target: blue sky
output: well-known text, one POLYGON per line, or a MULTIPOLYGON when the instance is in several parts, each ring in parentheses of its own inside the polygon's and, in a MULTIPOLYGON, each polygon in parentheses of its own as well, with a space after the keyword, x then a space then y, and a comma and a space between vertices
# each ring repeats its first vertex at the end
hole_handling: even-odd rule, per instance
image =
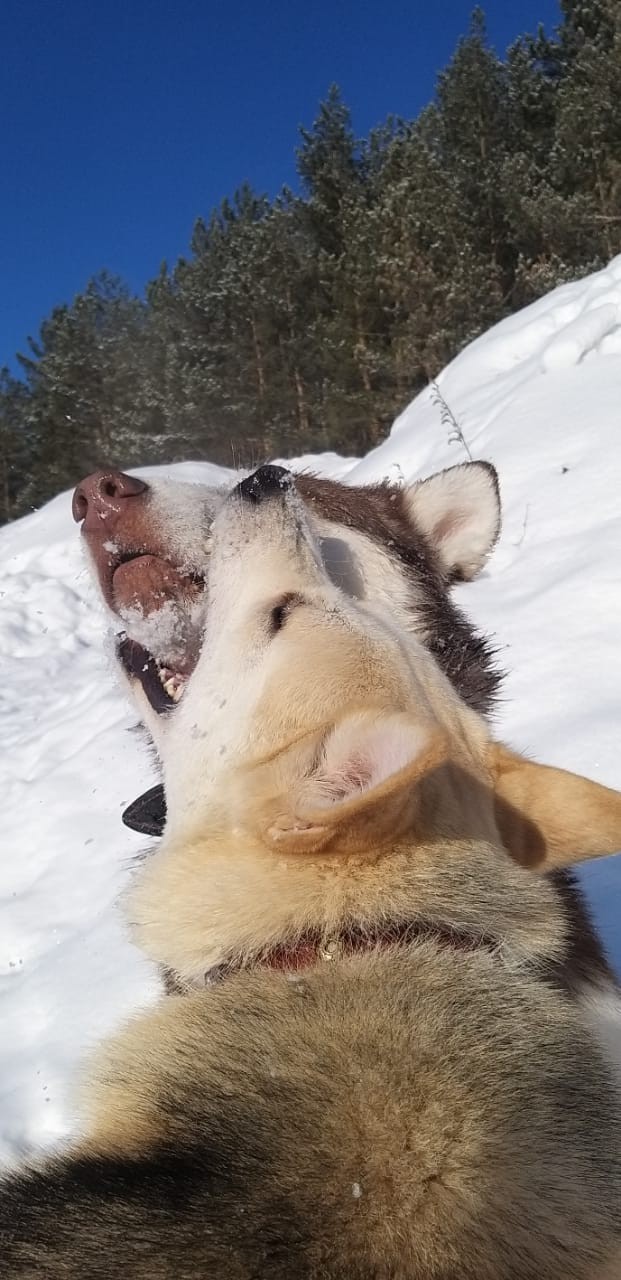
MULTIPOLYGON (((298 125, 311 123, 331 81, 339 84, 361 135, 391 112, 410 118, 432 97, 436 75, 467 28, 473 0, 387 0, 374 4, 359 0, 176 0, 2 0, 0 7, 0 133, 2 149, 0 219, 0 363, 10 363, 53 306, 72 297, 102 266, 122 276, 139 292, 164 259, 171 263, 187 249, 193 223, 245 180, 271 195, 293 178, 298 125)), ((491 41, 502 52, 518 32, 559 22, 557 0, 489 0, 485 6, 491 41)))

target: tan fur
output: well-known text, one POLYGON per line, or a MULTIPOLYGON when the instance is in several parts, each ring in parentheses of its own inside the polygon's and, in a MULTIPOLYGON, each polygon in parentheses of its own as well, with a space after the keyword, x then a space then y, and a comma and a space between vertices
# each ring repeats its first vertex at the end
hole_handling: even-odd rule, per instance
MULTIPOLYGON (((214 1125, 214 1097, 222 1099, 224 1062, 230 1104, 244 1107, 273 1087, 271 1167, 262 1172, 263 1185, 274 1182, 316 1232, 309 1249, 316 1276, 454 1277, 499 1280, 503 1277, 594 1277, 610 1243, 611 1224, 606 1206, 590 1199, 592 1150, 577 1149, 575 1117, 563 1114, 562 1093, 569 1089, 582 1115, 582 1141, 588 1141, 587 1124, 598 1130, 606 1085, 602 1069, 573 1009, 543 984, 515 974, 508 983, 501 967, 487 954, 461 956, 427 942, 414 945, 407 956, 396 952, 350 960, 346 981, 358 985, 364 1005, 344 999, 342 974, 330 963, 294 981, 263 972, 243 973, 211 998, 200 994, 170 1002, 106 1049, 100 1058, 95 1131, 81 1155, 157 1154, 162 1141, 173 1148, 214 1125), (251 1039, 240 1046, 240 1031, 252 1027, 251 1039), (302 1112, 291 1127, 296 1104, 302 1112), (564 1239, 559 1263, 557 1237, 564 1239)), ((252 1219, 261 1194, 250 1191, 245 1210, 252 1219)), ((285 1275, 307 1274, 305 1260, 285 1275)))
MULTIPOLYGON (((455 861, 467 870, 475 840, 506 848, 518 864, 542 870, 567 865, 591 854, 617 851, 621 842, 621 795, 583 778, 530 762, 489 739, 486 723, 460 701, 426 650, 409 637, 398 636, 362 610, 362 630, 344 624, 336 636, 322 618, 300 619, 282 640, 274 682, 266 683, 251 717, 249 748, 238 742, 239 762, 219 773, 215 793, 206 787, 205 807, 172 820, 160 850, 150 859, 127 898, 127 910, 141 948, 177 973, 182 983, 201 984, 205 970, 231 956, 246 958, 317 923, 330 932, 351 907, 370 920, 384 911, 387 896, 398 914, 420 899, 422 911, 435 909, 424 894, 438 892, 438 843, 443 842, 442 858, 451 861, 452 837, 460 835, 455 861), (312 802, 325 784, 325 757, 338 734, 351 736, 351 752, 377 729, 413 758, 372 791, 354 789, 352 795, 317 812, 312 802), (406 856, 412 836, 416 841, 416 859, 406 856), (324 763, 313 773, 313 763, 323 751, 324 763), (204 835, 205 811, 209 809, 209 835, 204 835)), ((523 895, 526 926, 553 950, 554 934, 523 895)), ((495 859, 500 899, 508 871, 499 852, 495 859)), ((460 899, 460 909, 467 913, 470 894, 460 899)))
POLYGON ((496 817, 504 844, 522 865, 549 868, 568 865, 576 860, 620 852, 621 794, 570 772, 529 761, 496 742, 491 747, 490 762, 495 781, 496 817))
POLYGON ((563 897, 536 869, 570 860, 583 803, 565 807, 566 788, 586 798, 589 839, 610 831, 610 794, 518 759, 491 742, 483 720, 463 705, 422 645, 369 608, 346 600, 325 575, 293 489, 249 510, 234 495, 215 521, 207 630, 197 669, 167 729, 165 767, 170 806, 166 833, 158 852, 142 864, 125 904, 143 949, 195 990, 138 1019, 100 1051, 84 1099, 85 1135, 69 1155, 7 1184, 0 1199, 0 1234, 9 1280, 117 1276, 233 1280, 606 1280, 621 1248, 621 1125, 618 1087, 562 974, 569 934, 563 897), (312 961, 290 973, 274 968, 270 956, 283 947, 293 954, 312 938, 312 961), (272 606, 292 591, 300 598, 282 631, 271 628, 272 606), (531 822, 538 838, 536 857, 526 837, 531 822), (359 943, 347 950, 352 925, 359 943))

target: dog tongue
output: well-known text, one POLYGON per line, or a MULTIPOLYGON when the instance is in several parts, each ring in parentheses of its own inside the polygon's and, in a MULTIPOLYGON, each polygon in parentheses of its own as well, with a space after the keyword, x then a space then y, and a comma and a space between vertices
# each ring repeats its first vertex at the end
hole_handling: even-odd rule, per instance
POLYGON ((192 599, 199 591, 197 584, 165 561, 151 555, 143 555, 118 566, 113 575, 113 594, 115 607, 119 612, 130 609, 136 609, 146 616, 155 613, 167 602, 192 599))

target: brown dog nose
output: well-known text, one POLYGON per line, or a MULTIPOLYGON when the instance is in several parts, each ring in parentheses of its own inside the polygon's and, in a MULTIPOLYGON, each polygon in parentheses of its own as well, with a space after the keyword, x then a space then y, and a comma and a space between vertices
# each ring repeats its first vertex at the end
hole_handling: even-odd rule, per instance
POLYGON ((85 531, 101 529, 101 521, 108 521, 119 515, 128 499, 145 493, 148 489, 147 484, 143 481, 119 471, 109 470, 99 470, 86 477, 75 489, 72 501, 72 514, 76 522, 84 521, 85 531))

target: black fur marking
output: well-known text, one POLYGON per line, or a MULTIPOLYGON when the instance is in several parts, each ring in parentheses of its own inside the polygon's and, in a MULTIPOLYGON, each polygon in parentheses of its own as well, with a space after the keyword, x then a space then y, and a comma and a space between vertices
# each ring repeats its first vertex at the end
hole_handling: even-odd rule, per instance
POLYGON ((415 525, 406 509, 403 491, 387 484, 361 487, 352 487, 302 473, 296 477, 296 487, 304 501, 323 518, 366 535, 402 565, 412 583, 413 593, 413 616, 418 612, 427 647, 464 701, 484 716, 490 713, 501 675, 494 665, 494 651, 486 639, 477 633, 449 596, 447 580, 441 571, 433 547, 415 525))
MULTIPOLYGON (((292 1195, 280 1190, 270 1172, 276 1154, 273 1136, 254 1110, 238 1107, 233 1115, 226 1096, 215 1098, 209 1134, 200 1131, 195 1148, 175 1144, 175 1150, 159 1149, 142 1158, 79 1157, 69 1162, 52 1164, 43 1172, 18 1176, 0 1188, 0 1272, 5 1280, 64 1280, 71 1276, 85 1280, 111 1280, 125 1276, 138 1280, 165 1277, 186 1280, 211 1275, 222 1280, 251 1280, 269 1276, 283 1280, 317 1274, 306 1260, 313 1255, 310 1236, 317 1216, 325 1230, 322 1214, 313 1215, 307 1202, 297 1212, 292 1195)), ((291 1110, 292 1097, 284 1097, 285 1110, 291 1110)), ((303 1111, 304 1098, 296 1097, 297 1110, 303 1111)), ((175 1112, 179 1100, 171 1098, 167 1103, 175 1112)))
POLYGON ((568 919, 568 950, 561 962, 550 966, 549 977, 575 993, 581 986, 591 984, 598 978, 617 984, 617 979, 593 921, 587 900, 581 889, 576 875, 571 870, 557 870, 549 874, 549 878, 560 895, 568 919))

